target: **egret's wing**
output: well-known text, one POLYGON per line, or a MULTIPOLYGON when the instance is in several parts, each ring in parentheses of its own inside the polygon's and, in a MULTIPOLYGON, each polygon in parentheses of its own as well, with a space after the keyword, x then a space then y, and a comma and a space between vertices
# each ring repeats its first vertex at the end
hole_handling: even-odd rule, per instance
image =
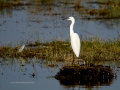
POLYGON ((77 57, 79 57, 81 44, 80 43, 80 39, 77 33, 75 33, 71 35, 71 45, 73 50, 77 57))
POLYGON ((19 50, 18 52, 22 52, 23 48, 24 50, 25 45, 22 45, 19 50))

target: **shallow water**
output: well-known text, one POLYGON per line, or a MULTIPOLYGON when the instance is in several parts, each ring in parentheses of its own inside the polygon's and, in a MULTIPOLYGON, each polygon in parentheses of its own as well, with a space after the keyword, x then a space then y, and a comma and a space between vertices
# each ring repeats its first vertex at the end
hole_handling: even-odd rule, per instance
POLYGON ((16 89, 20 90, 24 88, 25 89, 33 90, 34 89, 40 89, 49 90, 47 89, 54 90, 65 90, 70 89, 85 90, 89 89, 96 90, 96 89, 101 90, 112 90, 114 89, 119 90, 120 86, 119 84, 120 82, 120 66, 119 64, 120 62, 102 62, 100 63, 99 61, 99 64, 108 65, 110 65, 114 72, 115 74, 116 72, 117 77, 114 77, 112 81, 108 81, 108 85, 107 83, 105 84, 92 86, 74 85, 67 85, 59 84, 61 83, 52 76, 55 76, 60 69, 60 68, 64 66, 65 65, 61 63, 57 66, 53 67, 48 67, 47 64, 45 64, 44 60, 36 59, 35 58, 31 59, 26 59, 26 60, 22 58, 16 59, 7 58, 7 60, 1 59, 0 60, 0 89, 2 90, 6 90, 11 89, 9 90, 16 89))
MULTIPOLYGON (((84 38, 90 36, 90 37, 94 36, 98 36, 105 39, 108 38, 112 39, 115 38, 119 37, 119 22, 120 20, 93 20, 83 19, 81 18, 85 15, 83 14, 81 14, 81 12, 74 9, 73 7, 74 5, 77 1, 71 2, 74 4, 68 4, 66 5, 64 0, 63 1, 55 0, 57 1, 51 0, 50 0, 52 4, 41 3, 40 1, 36 0, 29 0, 30 4, 31 3, 33 4, 29 6, 21 6, 9 8, 5 8, 0 11, 0 44, 2 45, 10 43, 11 44, 15 44, 22 43, 26 44, 28 42, 33 42, 37 40, 42 41, 40 42, 47 41, 49 42, 56 39, 62 39, 64 40, 69 39, 69 26, 71 22, 66 20, 62 20, 63 17, 67 18, 70 16, 74 16, 76 21, 74 27, 75 33, 76 31, 83 40, 84 38)), ((96 8, 93 4, 93 6, 83 1, 83 2, 84 3, 79 5, 84 5, 85 3, 86 8, 91 8, 89 7, 96 8)), ((25 1, 28 2, 27 0, 25 1)))
MULTIPOLYGON (((87 39, 84 37, 91 36, 99 36, 104 39, 109 38, 111 39, 119 37, 119 32, 120 20, 94 20, 82 19, 83 15, 80 11, 76 11, 73 7, 73 4, 70 4, 66 5, 64 0, 60 0, 53 1, 55 0, 50 0, 52 4, 41 4, 41 2, 37 0, 26 0, 26 2, 29 2, 33 4, 30 6, 21 6, 9 8, 0 9, 0 45, 4 45, 9 43, 13 45, 19 44, 26 44, 38 40, 41 42, 47 41, 49 42, 53 40, 58 39, 64 40, 69 39, 69 29, 70 21, 63 20, 62 21, 63 17, 67 18, 70 16, 74 16, 76 21, 74 27, 75 32, 77 32, 82 39, 87 39)), ((5 59, 0 58, 0 90, 2 89, 6 90, 11 89, 11 90, 16 89, 22 90, 23 88, 31 90, 35 89, 54 90, 69 90, 73 89, 84 90, 89 89, 96 90, 111 90, 115 89, 118 90, 120 87, 119 82, 120 84, 120 62, 109 62, 99 63, 103 65, 110 65, 111 67, 117 75, 110 84, 102 85, 91 86, 91 87, 79 85, 69 85, 67 86, 62 84, 52 76, 56 75, 60 68, 65 64, 61 63, 57 66, 59 67, 48 67, 44 60, 40 60, 40 59, 36 60, 35 58, 26 60, 22 58, 16 59, 7 58, 5 59)), ((98 8, 98 5, 95 4, 93 5, 88 4, 84 2, 81 2, 88 8, 98 8)), ((77 1, 75 0, 74 1, 73 3, 77 1)))

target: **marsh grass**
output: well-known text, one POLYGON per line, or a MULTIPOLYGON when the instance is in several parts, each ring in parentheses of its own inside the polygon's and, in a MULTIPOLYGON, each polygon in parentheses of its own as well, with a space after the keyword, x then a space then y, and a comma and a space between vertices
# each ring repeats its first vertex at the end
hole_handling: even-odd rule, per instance
POLYGON ((18 46, 14 48, 11 46, 4 47, 6 46, 4 46, 0 47, 0 57, 4 58, 7 57, 17 57, 15 58, 21 57, 25 58, 28 57, 32 58, 35 57, 43 59, 46 59, 48 61, 61 61, 65 60, 65 55, 66 57, 68 53, 69 55, 72 51, 71 46, 70 48, 70 44, 67 40, 66 42, 62 41, 52 41, 54 42, 46 43, 42 43, 36 42, 35 44, 31 44, 27 45, 27 48, 22 51, 23 52, 18 53, 20 46, 18 46))
MULTIPOLYGON (((22 51, 23 52, 18 53, 20 46, 14 47, 10 46, 6 47, 4 46, 0 47, 0 57, 3 58, 9 57, 14 58, 14 57, 18 58, 21 57, 25 58, 27 57, 31 58, 36 57, 36 58, 45 59, 47 61, 68 61, 68 62, 73 59, 73 52, 71 48, 70 42, 68 41, 56 41, 58 40, 50 42, 42 43, 37 42, 37 44, 32 44, 33 47, 34 45, 34 48, 30 47, 31 46, 31 44, 27 46, 27 48, 22 51)), ((120 39, 108 40, 102 40, 98 37, 96 38, 89 38, 86 40, 82 40, 81 45, 81 51, 80 56, 79 58, 84 60, 87 61, 98 61, 115 60, 120 60, 120 39)))
POLYGON ((85 9, 86 13, 86 15, 95 16, 90 18, 97 19, 116 19, 120 18, 120 11, 119 13, 120 9, 120 0, 100 0, 92 2, 91 1, 89 2, 93 4, 94 3, 101 5, 103 6, 98 9, 85 9))
POLYGON ((11 1, 9 0, 0 0, 0 7, 8 7, 9 6, 10 8, 11 4, 12 3, 8 3, 11 1))
POLYGON ((84 41, 82 42, 83 48, 82 46, 83 54, 81 51, 81 57, 87 60, 87 59, 90 60, 88 59, 93 60, 120 60, 120 56, 119 58, 120 52, 120 40, 118 39, 113 40, 115 41, 108 40, 104 41, 99 39, 100 38, 97 38, 91 41, 90 40, 84 41))
POLYGON ((7 7, 19 6, 28 5, 32 5, 29 3, 23 3, 22 0, 0 0, 0 7, 4 8, 7 7))

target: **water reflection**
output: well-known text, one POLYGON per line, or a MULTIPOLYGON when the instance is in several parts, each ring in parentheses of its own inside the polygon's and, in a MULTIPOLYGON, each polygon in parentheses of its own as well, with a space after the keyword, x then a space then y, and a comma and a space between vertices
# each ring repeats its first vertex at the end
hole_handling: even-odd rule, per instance
POLYGON ((59 70, 60 69, 64 66, 64 63, 59 63, 57 67, 56 66, 50 67, 46 64, 45 60, 38 59, 32 58, 33 59, 29 58, 25 59, 21 58, 17 59, 10 58, 4 59, 0 58, 0 88, 4 88, 2 89, 6 90, 10 87, 7 86, 11 85, 17 88, 19 84, 22 86, 23 86, 28 89, 31 89, 31 84, 32 84, 32 87, 36 87, 36 88, 48 90, 48 88, 52 89, 53 90, 61 90, 61 88, 66 89, 94 89, 96 88, 101 89, 102 86, 102 90, 106 90, 105 86, 106 87, 109 88, 113 88, 117 86, 118 89, 119 87, 119 80, 120 76, 119 69, 120 71, 119 65, 120 65, 118 61, 112 62, 95 62, 95 64, 110 65, 114 72, 118 76, 111 79, 101 79, 101 81, 97 81, 99 80, 97 79, 90 81, 86 81, 84 80, 79 82, 75 81, 61 80, 59 81, 52 77, 55 76, 59 70), (22 82, 26 83, 26 85, 21 83, 15 83, 17 82, 22 82), (29 83, 28 85, 28 82, 34 82, 34 83, 29 83), (29 84, 29 88, 28 86, 29 84))
POLYGON ((78 85, 93 86, 97 86, 106 85, 110 85, 115 77, 116 77, 115 73, 114 75, 110 67, 108 66, 96 65, 90 64, 93 66, 82 66, 84 65, 78 66, 65 66, 62 68, 60 70, 55 76, 56 79, 60 81, 61 84, 66 86, 69 85, 78 85))
POLYGON ((83 80, 79 81, 75 80, 68 81, 70 80, 60 80, 61 85, 65 86, 72 85, 79 85, 90 86, 88 87, 92 86, 90 87, 95 86, 110 86, 110 85, 113 81, 113 79, 107 79, 103 80, 104 79, 100 80, 90 80, 92 81, 83 80))

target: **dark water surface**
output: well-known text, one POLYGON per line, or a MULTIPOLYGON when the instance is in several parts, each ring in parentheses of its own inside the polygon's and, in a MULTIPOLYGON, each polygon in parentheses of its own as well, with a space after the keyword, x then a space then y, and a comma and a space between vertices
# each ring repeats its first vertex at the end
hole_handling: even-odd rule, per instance
POLYGON ((59 63, 58 66, 52 67, 48 67, 47 63, 46 65, 44 61, 45 60, 35 59, 36 58, 30 59, 26 59, 26 60, 22 58, 17 59, 13 59, 7 58, 7 60, 1 59, 0 60, 0 90, 8 90, 19 89, 17 90, 25 89, 34 90, 38 89, 43 90, 71 90, 75 89, 80 90, 90 90, 88 89, 95 90, 115 90, 119 90, 120 86, 119 84, 120 82, 120 62, 99 62, 99 64, 106 65, 110 65, 114 72, 115 74, 116 72, 117 77, 114 77, 112 81, 109 81, 108 79, 108 83, 96 85, 95 86, 77 85, 67 85, 59 84, 61 83, 52 76, 55 76, 60 69, 65 64, 59 63))

